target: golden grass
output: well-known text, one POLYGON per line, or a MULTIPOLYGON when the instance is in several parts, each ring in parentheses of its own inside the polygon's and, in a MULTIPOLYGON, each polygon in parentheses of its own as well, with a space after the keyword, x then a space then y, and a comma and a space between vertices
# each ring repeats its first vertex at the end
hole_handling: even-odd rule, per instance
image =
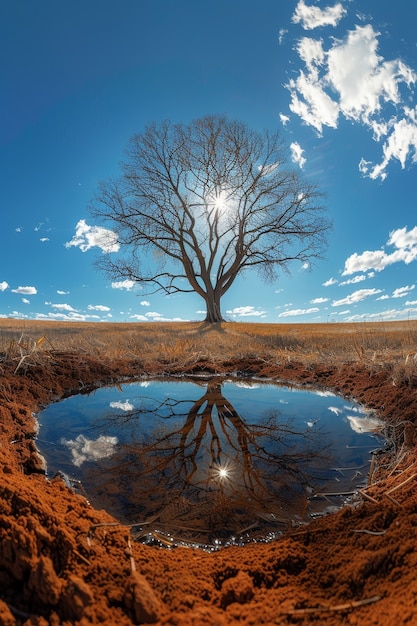
POLYGON ((29 361, 38 352, 33 346, 40 347, 42 337, 42 351, 62 351, 83 354, 88 354, 107 359, 139 359, 145 364, 175 364, 180 367, 199 361, 208 361, 215 363, 220 361, 250 358, 263 359, 272 363, 297 361, 309 366, 320 362, 335 366, 348 362, 357 362, 367 367, 374 368, 389 366, 392 370, 393 382, 410 376, 417 370, 417 320, 392 322, 303 324, 268 324, 228 322, 212 325, 203 322, 97 323, 43 321, 1 318, 0 323, 0 352, 3 358, 14 358, 17 364, 25 353, 21 348, 27 345, 30 353, 23 361, 29 361))

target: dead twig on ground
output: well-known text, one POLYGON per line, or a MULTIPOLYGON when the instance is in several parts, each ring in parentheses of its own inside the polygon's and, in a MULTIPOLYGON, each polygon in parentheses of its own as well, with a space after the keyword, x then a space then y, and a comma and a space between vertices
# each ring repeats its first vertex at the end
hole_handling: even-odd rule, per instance
POLYGON ((318 612, 322 613, 329 612, 342 612, 351 610, 359 607, 368 605, 376 602, 380 600, 382 596, 373 596, 373 597, 357 601, 354 601, 334 606, 327 606, 313 607, 283 611, 281 615, 301 616, 318 612))

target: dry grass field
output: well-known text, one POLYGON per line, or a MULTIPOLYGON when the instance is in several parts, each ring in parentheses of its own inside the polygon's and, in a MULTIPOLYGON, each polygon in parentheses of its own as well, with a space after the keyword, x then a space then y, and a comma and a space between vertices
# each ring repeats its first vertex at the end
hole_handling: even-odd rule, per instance
POLYGON ((62 351, 90 355, 107 359, 139 359, 147 366, 182 366, 187 367, 200 361, 223 362, 233 359, 261 359, 274 364, 297 361, 306 365, 323 363, 330 365, 357 362, 370 368, 387 367, 391 369, 394 377, 409 376, 417 365, 417 320, 393 322, 298 324, 223 323, 214 325, 201 322, 177 323, 100 323, 37 321, 0 319, 0 353, 19 360, 21 356, 27 355, 27 364, 40 358, 49 351, 62 351))
POLYGON ((417 528, 417 321, 339 324, 161 323, 72 323, 0 319, 0 626, 68 626, 154 624, 161 626, 256 626, 260 625, 381 626, 417 624, 417 555, 415 551, 417 528), (201 373, 261 377, 330 389, 374 409, 393 429, 392 447, 382 454, 356 502, 300 528, 289 529, 282 539, 207 553, 193 548, 162 549, 133 542, 128 527, 119 524, 105 511, 97 511, 60 479, 48 480, 36 449, 36 424, 32 416, 44 406, 71 394, 87 392, 99 386, 146 375, 174 374, 187 376, 201 373))

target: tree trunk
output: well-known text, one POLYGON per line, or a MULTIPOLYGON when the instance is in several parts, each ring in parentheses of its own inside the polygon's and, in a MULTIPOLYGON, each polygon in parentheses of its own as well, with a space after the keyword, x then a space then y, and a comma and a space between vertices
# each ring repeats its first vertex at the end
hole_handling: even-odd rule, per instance
POLYGON ((207 311, 206 315, 205 322, 212 323, 216 323, 224 321, 221 314, 220 303, 220 298, 215 292, 210 295, 206 294, 205 298, 206 306, 206 311, 207 311))

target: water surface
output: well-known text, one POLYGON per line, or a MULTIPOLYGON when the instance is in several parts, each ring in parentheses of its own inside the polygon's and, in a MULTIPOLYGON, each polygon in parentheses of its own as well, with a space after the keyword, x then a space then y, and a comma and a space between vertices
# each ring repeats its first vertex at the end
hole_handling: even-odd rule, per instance
POLYGON ((148 380, 100 389, 89 395, 77 395, 50 406, 39 415, 40 429, 38 448, 47 461, 49 477, 58 471, 64 473, 72 484, 77 484, 95 507, 106 509, 123 523, 134 525, 134 535, 147 541, 156 540, 214 545, 272 538, 290 526, 306 522, 315 516, 341 505, 348 495, 366 484, 371 454, 384 443, 380 433, 383 425, 359 406, 333 394, 273 384, 216 380, 185 382, 172 380, 148 380))

